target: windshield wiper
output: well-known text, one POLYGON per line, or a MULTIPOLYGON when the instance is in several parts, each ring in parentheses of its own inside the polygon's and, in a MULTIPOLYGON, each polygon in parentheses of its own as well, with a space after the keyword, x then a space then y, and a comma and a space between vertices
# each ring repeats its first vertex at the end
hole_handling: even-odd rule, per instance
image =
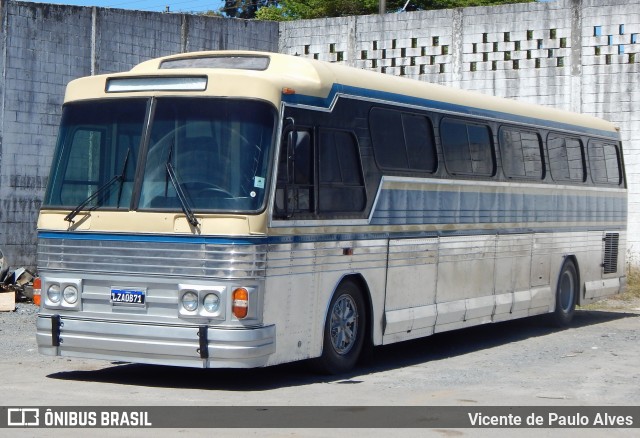
POLYGON ((130 149, 128 149, 123 165, 122 171, 119 175, 115 175, 108 181, 102 185, 94 192, 67 215, 65 216, 64 220, 68 222, 73 223, 73 219, 91 202, 103 193, 108 189, 116 182, 120 181, 120 188, 118 196, 118 205, 119 205, 122 189, 122 184, 124 180, 126 169, 127 164, 130 152, 130 149))
POLYGON ((175 190, 182 209, 188 221, 194 228, 200 225, 196 217, 190 208, 188 204, 186 196, 183 191, 181 186, 177 179, 174 169, 170 161, 166 161, 166 167, 167 173, 172 184, 175 190))
POLYGON ((130 153, 130 147, 127 151, 123 165, 123 168, 120 177, 120 184, 118 194, 117 202, 116 205, 118 209, 119 207, 123 189, 126 170, 129 157, 130 153))

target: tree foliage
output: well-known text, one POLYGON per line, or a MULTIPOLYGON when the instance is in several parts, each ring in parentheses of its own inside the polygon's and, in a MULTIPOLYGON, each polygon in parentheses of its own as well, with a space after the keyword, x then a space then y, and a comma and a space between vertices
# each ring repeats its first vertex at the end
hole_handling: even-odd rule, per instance
POLYGON ((277 6, 279 2, 278 0, 225 0, 224 5, 221 9, 221 12, 225 15, 233 18, 252 19, 256 17, 256 14, 259 9, 272 6, 277 6))
MULTIPOLYGON (((254 17, 240 17, 244 18, 256 18, 262 20, 275 20, 282 21, 286 20, 305 19, 359 15, 375 14, 379 12, 379 0, 282 0, 265 2, 265 1, 238 0, 236 1, 227 1, 227 3, 269 3, 256 7, 254 17)), ((409 0, 386 0, 386 9, 388 13, 398 12, 402 10, 409 11, 441 9, 463 7, 499 5, 503 4, 531 2, 536 0, 409 0)))

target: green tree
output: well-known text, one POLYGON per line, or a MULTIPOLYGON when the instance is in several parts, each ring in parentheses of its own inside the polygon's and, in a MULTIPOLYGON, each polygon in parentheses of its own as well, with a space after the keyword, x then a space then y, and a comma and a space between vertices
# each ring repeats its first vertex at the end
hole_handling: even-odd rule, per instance
POLYGON ((267 20, 284 20, 307 19, 356 15, 376 14, 378 10, 378 0, 281 0, 275 5, 271 5, 265 8, 261 8, 256 15, 256 19, 267 20))
POLYGON ((418 0, 410 2, 415 4, 418 10, 422 10, 443 9, 463 7, 484 6, 502 5, 506 4, 535 2, 537 0, 418 0))
MULTIPOLYGON (((258 8, 254 18, 262 20, 273 20, 281 21, 285 20, 306 19, 357 15, 376 14, 379 10, 379 0, 279 0, 258 8)), ((404 7, 405 11, 429 10, 461 7, 497 5, 514 3, 532 2, 536 0, 409 0, 386 0, 387 13, 400 12, 404 7)))
POLYGON ((224 6, 220 10, 221 13, 229 17, 235 18, 252 19, 256 17, 256 13, 259 9, 272 6, 276 6, 279 2, 276 0, 225 0, 224 6))

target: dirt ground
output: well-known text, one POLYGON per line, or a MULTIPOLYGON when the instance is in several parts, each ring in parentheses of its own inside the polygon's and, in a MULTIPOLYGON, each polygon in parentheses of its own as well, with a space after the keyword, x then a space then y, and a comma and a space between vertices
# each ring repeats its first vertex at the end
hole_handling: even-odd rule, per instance
MULTIPOLYGON (((199 370, 38 355, 35 339, 36 307, 22 303, 16 312, 0 313, 0 387, 3 406, 275 406, 467 406, 474 409, 485 406, 640 406, 640 300, 627 301, 609 300, 593 308, 577 310, 572 328, 559 331, 537 317, 440 334, 424 339, 376 348, 373 361, 348 375, 331 377, 313 375, 304 362, 252 370, 199 370)), ((514 435, 503 429, 441 429, 359 430, 348 432, 376 436, 496 436, 514 435)), ((219 429, 214 436, 334 436, 335 429, 219 429)), ((152 431, 112 430, 90 431, 101 436, 211 436, 211 429, 157 429, 152 431)), ((602 436, 602 429, 517 429, 517 436, 602 436)), ((60 430, 11 430, 11 436, 59 436, 60 430)), ((637 429, 608 429, 607 436, 634 436, 637 429)), ((87 430, 69 429, 64 435, 86 436, 87 430)))

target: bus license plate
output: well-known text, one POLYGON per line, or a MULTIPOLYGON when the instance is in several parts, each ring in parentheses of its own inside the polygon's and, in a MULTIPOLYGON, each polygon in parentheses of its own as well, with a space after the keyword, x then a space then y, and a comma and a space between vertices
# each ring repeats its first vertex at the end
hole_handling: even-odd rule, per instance
POLYGON ((111 288, 111 301, 112 305, 144 306, 146 301, 145 302, 146 295, 144 290, 126 289, 119 289, 111 288))

